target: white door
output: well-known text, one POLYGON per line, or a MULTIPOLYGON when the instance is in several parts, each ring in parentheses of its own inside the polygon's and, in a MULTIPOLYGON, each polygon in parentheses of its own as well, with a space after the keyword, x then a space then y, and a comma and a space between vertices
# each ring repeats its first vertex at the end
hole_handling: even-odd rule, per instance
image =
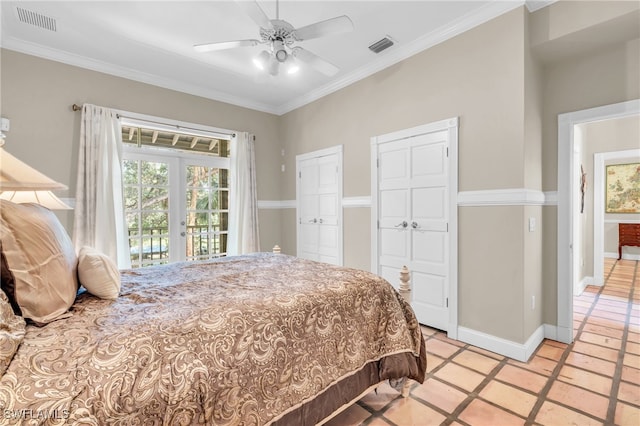
POLYGON ((449 302, 450 292, 450 254, 451 234, 449 230, 450 214, 449 161, 448 157, 450 133, 447 128, 408 136, 403 134, 377 144, 376 174, 377 184, 377 233, 376 244, 378 273, 397 287, 400 269, 405 264, 411 272, 411 290, 412 306, 420 323, 444 330, 449 330, 450 320, 449 302))
POLYGON ((297 163, 298 182, 297 180, 298 248, 298 257, 339 265, 342 264, 342 242, 341 209, 342 188, 341 163, 342 163, 341 150, 332 149, 298 156, 297 163))

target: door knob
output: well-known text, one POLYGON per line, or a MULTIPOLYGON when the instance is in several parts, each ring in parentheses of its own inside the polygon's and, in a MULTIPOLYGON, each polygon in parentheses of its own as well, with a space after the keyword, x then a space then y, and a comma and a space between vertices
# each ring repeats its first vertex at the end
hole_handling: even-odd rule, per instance
POLYGON ((181 232, 180 234, 183 238, 186 234, 185 232, 181 232))
POLYGON ((311 220, 309 220, 309 223, 317 223, 317 219, 315 218, 311 220))
POLYGON ((413 229, 417 229, 419 226, 419 224, 417 222, 413 221, 411 225, 413 229))
POLYGON ((400 227, 406 228, 408 226, 408 222, 406 221, 404 221, 394 226, 397 227, 395 228, 400 227))
POLYGON ((319 220, 320 225, 321 224, 323 223, 323 219, 321 217, 319 220))

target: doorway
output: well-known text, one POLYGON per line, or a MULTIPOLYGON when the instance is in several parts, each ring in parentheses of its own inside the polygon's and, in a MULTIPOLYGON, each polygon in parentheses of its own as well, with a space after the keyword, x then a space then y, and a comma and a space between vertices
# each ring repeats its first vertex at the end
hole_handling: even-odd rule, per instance
POLYGON ((640 99, 626 102, 558 115, 558 197, 557 222, 557 340, 566 343, 573 343, 573 295, 574 283, 576 279, 574 269, 578 257, 574 255, 574 227, 576 204, 574 197, 574 189, 579 183, 579 172, 575 165, 575 127, 580 124, 598 121, 625 117, 640 114, 640 99))

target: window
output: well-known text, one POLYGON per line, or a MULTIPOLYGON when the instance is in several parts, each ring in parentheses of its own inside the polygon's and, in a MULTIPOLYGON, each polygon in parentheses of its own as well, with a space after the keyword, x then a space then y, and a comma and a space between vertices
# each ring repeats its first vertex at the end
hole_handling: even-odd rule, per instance
POLYGON ((161 161, 151 161, 129 158, 124 160, 123 169, 125 215, 127 223, 132 268, 152 264, 166 263, 168 261, 169 245, 169 164, 161 161))
POLYGON ((228 226, 229 187, 228 183, 228 170, 224 169, 202 166, 186 165, 186 256, 187 260, 196 260, 222 256, 226 254, 228 226))
POLYGON ((123 173, 126 222, 127 220, 132 268, 186 260, 203 260, 226 255, 229 211, 229 194, 230 136, 191 130, 187 132, 165 129, 156 125, 147 127, 142 123, 123 119, 122 136, 124 144, 123 157, 123 173))

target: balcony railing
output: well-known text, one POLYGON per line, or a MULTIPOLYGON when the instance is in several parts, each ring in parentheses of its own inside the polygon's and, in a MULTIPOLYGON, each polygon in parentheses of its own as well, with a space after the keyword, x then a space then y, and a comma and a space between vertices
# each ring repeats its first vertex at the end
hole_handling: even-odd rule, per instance
MULTIPOLYGON (((128 232, 130 244, 130 255, 133 266, 161 263, 168 258, 169 248, 169 232, 168 227, 147 227, 145 228, 129 228, 128 232)), ((227 239, 226 230, 221 230, 219 225, 210 226, 186 226, 187 250, 186 259, 200 259, 212 257, 218 257, 225 254, 227 239), (211 237, 211 248, 209 243, 211 237)))

